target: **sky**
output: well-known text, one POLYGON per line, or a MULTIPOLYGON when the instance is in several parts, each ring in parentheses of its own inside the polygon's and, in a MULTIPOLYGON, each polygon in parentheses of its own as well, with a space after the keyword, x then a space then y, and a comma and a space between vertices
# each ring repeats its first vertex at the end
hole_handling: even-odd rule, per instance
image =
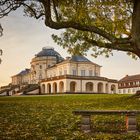
MULTIPOLYGON (((38 52, 42 50, 43 47, 52 47, 57 51, 59 52, 61 56, 65 58, 65 57, 69 55, 66 50, 56 44, 51 37, 51 34, 59 34, 64 30, 56 30, 46 27, 43 21, 23 16, 22 10, 18 10, 13 12, 7 16, 1 19, 0 18, 0 23, 1 23, 4 30, 4 34, 0 39, 0 47, 3 51, 2 62, 0 65, 0 86, 6 85, 10 83, 11 81, 11 76, 16 74, 25 69, 26 68, 30 68, 30 64, 31 60, 38 52)), ((108 78, 115 79, 119 80, 120 79, 126 75, 131 75, 140 74, 140 60, 135 60, 133 59, 125 53, 123 52, 114 51, 113 55, 108 58, 106 58, 102 56, 95 58, 90 55, 93 52, 89 51, 87 56, 86 57, 90 60, 102 66, 101 71, 101 76, 107 77, 108 78)))

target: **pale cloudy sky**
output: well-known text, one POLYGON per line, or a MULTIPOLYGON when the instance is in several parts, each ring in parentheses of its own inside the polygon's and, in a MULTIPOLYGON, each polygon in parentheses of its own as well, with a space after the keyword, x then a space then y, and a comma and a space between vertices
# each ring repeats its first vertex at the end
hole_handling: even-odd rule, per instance
MULTIPOLYGON (((22 70, 26 68, 30 68, 30 62, 34 55, 40 51, 41 51, 42 47, 49 46, 54 47, 54 49, 60 53, 64 58, 68 55, 66 51, 61 47, 54 43, 51 37, 52 32, 57 34, 61 32, 61 30, 57 31, 52 29, 47 28, 42 21, 36 20, 32 18, 23 17, 20 10, 14 12, 8 16, 2 19, 0 19, 0 23, 1 23, 4 29, 4 34, 0 39, 0 49, 3 49, 4 53, 2 57, 3 62, 0 65, 0 86, 7 84, 11 82, 11 76, 16 74, 20 72, 22 70)), ((95 58, 91 57, 90 55, 90 51, 87 57, 87 58, 96 63, 102 66, 101 72, 101 76, 104 76, 110 78, 118 79, 118 80, 127 74, 130 75, 136 74, 140 74, 140 60, 134 60, 130 57, 125 54, 126 53, 114 51, 114 55, 109 58, 106 58, 102 56, 95 58)))

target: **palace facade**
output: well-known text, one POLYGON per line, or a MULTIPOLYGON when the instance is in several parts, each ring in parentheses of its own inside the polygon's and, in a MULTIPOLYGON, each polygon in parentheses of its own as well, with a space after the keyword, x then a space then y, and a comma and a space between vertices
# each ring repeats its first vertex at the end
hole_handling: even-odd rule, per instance
POLYGON ((93 62, 92 62, 85 57, 80 55, 74 55, 65 59, 57 52, 52 48, 44 48, 38 53, 37 53, 30 63, 31 65, 30 69, 26 69, 17 74, 13 76, 12 77, 12 81, 10 85, 12 87, 16 87, 16 89, 14 88, 10 88, 9 90, 9 94, 11 95, 17 93, 32 93, 37 94, 68 93, 117 93, 118 91, 118 81, 113 79, 109 79, 105 77, 102 77, 100 72, 101 68, 101 66, 93 62))
POLYGON ((118 89, 117 85, 117 81, 103 77, 100 76, 100 72, 101 66, 97 64, 92 62, 83 56, 73 56, 67 58, 61 62, 54 65, 46 69, 46 79, 44 79, 41 81, 41 85, 42 93, 117 93, 117 89, 118 89))

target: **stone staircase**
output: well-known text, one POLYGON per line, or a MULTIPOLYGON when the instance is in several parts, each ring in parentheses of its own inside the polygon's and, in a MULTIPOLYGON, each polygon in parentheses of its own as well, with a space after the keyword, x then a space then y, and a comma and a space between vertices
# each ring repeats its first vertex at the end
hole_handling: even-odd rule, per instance
MULTIPOLYGON (((21 92, 25 95, 29 95, 31 91, 32 92, 35 90, 39 89, 39 85, 37 84, 30 84, 28 85, 27 86, 22 88, 19 92, 21 92)), ((39 94, 39 93, 38 92, 38 94, 39 94)))

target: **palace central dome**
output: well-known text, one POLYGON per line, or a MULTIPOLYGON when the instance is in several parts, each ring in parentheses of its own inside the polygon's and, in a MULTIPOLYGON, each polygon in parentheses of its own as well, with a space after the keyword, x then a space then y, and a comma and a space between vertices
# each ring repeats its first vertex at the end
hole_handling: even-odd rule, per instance
POLYGON ((42 48, 42 52, 41 50, 37 55, 36 53, 36 57, 52 56, 55 57, 58 59, 58 62, 62 62, 60 61, 64 60, 59 53, 54 50, 54 48, 47 48, 46 47, 42 48))

